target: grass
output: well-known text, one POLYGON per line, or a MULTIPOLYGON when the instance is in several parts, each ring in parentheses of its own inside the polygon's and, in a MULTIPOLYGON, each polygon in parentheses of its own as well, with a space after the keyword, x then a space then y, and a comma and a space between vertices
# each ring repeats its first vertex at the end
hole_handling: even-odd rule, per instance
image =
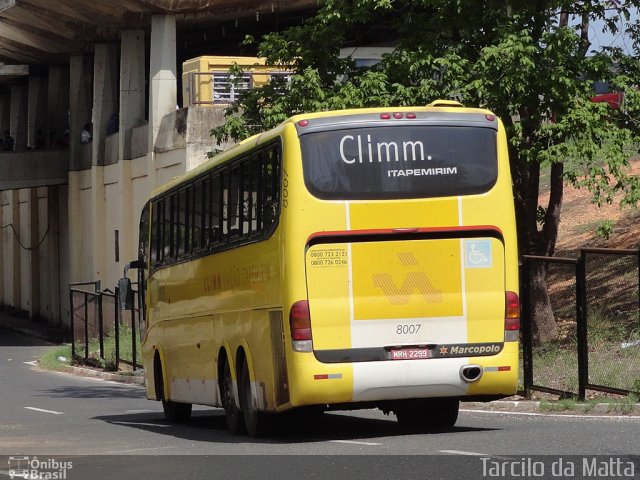
POLYGON ((39 358, 39 365, 40 367, 48 370, 59 371, 71 365, 71 344, 65 344, 67 345, 58 346, 50 350, 39 358), (65 361, 58 360, 59 356, 65 359, 65 361))
MULTIPOLYGON (((94 366, 111 371, 118 371, 118 365, 116 360, 115 333, 110 333, 103 338, 104 356, 100 357, 99 338, 93 338, 89 340, 89 353, 85 356, 85 346, 83 342, 76 342, 76 346, 75 350, 76 356, 82 359, 86 358, 85 363, 94 366)), ((119 333, 119 355, 121 360, 132 362, 132 329, 122 324, 119 333)), ((55 360, 59 355, 54 355, 54 351, 62 350, 56 348, 42 357, 41 362, 47 357, 47 364, 55 366, 55 360)), ((136 334, 136 362, 141 364, 141 348, 139 336, 136 334)), ((71 358, 71 345, 65 347, 66 354, 60 354, 67 358, 71 358)))
POLYGON ((638 403, 638 396, 635 394, 631 394, 626 397, 618 398, 605 397, 593 399, 589 399, 583 402, 581 402, 574 398, 562 399, 555 401, 544 399, 540 401, 539 407, 541 411, 552 412, 569 412, 578 411, 582 413, 586 413, 592 411, 597 404, 609 404, 607 413, 617 413, 628 414, 633 412, 635 404, 638 403))
MULTIPOLYGON (((640 344, 635 346, 624 346, 640 339, 639 323, 636 311, 633 315, 625 317, 618 312, 610 313, 595 309, 590 311, 587 323, 588 331, 588 380, 589 384, 640 392, 640 344)), ((578 393, 578 384, 577 343, 574 324, 572 331, 556 340, 534 348, 533 359, 534 384, 569 392, 578 393)))

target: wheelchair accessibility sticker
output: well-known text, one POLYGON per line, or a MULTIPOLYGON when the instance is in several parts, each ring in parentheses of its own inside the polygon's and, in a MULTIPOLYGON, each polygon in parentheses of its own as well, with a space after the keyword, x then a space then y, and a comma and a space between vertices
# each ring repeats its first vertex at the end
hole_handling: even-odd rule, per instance
POLYGON ((491 268, 492 264, 492 249, 491 240, 467 240, 465 243, 465 268, 491 268))

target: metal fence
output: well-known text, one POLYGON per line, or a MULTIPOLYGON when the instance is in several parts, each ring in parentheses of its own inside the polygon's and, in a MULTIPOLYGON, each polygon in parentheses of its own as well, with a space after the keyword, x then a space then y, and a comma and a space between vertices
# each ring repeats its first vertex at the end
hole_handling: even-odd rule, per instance
POLYGON ((139 295, 134 295, 135 302, 131 310, 122 310, 120 306, 118 291, 100 290, 100 281, 70 284, 71 321, 72 339, 71 349, 74 361, 84 364, 105 367, 117 370, 121 364, 126 364, 135 369, 142 368, 140 360, 140 347, 139 334, 142 323, 139 306, 140 302, 139 295))
POLYGON ((529 397, 532 390, 556 394, 562 397, 575 396, 584 401, 587 390, 625 395, 640 390, 640 249, 624 250, 585 248, 580 250, 578 258, 567 258, 524 256, 522 269, 523 371, 525 394, 529 397), (534 319, 545 315, 557 324, 557 333, 551 341, 537 341, 534 319), (534 277, 544 276, 545 289, 532 288, 534 277))

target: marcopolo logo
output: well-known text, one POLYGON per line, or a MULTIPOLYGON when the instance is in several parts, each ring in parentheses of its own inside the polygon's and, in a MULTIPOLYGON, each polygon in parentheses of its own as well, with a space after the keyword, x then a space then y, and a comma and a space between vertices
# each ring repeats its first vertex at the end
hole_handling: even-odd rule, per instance
POLYGON ((439 352, 441 357, 454 357, 477 356, 485 356, 494 355, 501 352, 503 345, 500 343, 482 343, 478 344, 464 344, 442 345, 439 352))
POLYGON ((500 352, 501 348, 500 344, 482 344, 480 345, 453 345, 450 350, 452 355, 471 355, 494 354, 500 352))
POLYGON ((21 478, 31 480, 66 480, 68 470, 72 470, 73 466, 71 461, 60 461, 55 459, 49 458, 42 460, 37 457, 17 456, 10 456, 8 461, 9 467, 9 475, 11 479, 21 478))

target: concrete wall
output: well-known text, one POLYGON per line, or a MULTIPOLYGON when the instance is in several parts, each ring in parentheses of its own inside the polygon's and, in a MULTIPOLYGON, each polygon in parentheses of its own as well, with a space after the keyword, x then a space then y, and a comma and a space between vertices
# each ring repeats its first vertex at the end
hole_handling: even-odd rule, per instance
POLYGON ((0 178, 0 225, 13 225, 0 230, 0 302, 33 317, 45 317, 50 325, 70 325, 68 288, 70 283, 101 280, 102 288, 114 288, 126 264, 137 256, 140 213, 151 192, 160 185, 202 164, 215 145, 208 131, 224 121, 223 109, 208 107, 176 108, 175 19, 161 15, 153 17, 149 65, 145 65, 144 31, 123 32, 121 45, 109 44, 96 45, 94 55, 73 55, 69 67, 50 68, 48 80, 32 78, 29 89, 14 87, 11 95, 0 96, 0 124, 10 129, 16 140, 16 152, 0 152, 0 169, 12 173, 0 178), (54 128, 60 136, 70 125, 69 148, 22 152, 28 140, 33 145, 35 132, 42 127, 48 140, 54 128), (93 124, 92 142, 80 144, 80 132, 90 118, 93 124), (106 137, 106 124, 117 111, 120 120, 118 133, 106 137), (146 84, 149 108, 145 111, 146 84), (149 79, 144 77, 149 66, 149 79), (46 102, 47 112, 41 109, 46 102))
POLYGON ((14 182, 28 182, 20 175, 40 175, 34 182, 69 183, 46 187, 14 189, 6 180, 1 194, 0 217, 2 224, 15 226, 20 243, 9 226, 0 232, 0 302, 28 315, 47 319, 50 325, 69 325, 68 284, 72 282, 101 281, 104 288, 113 289, 121 275, 125 264, 137 256, 140 213, 152 190, 175 177, 181 175, 206 161, 206 153, 215 147, 209 134, 210 128, 225 120, 219 108, 192 107, 171 112, 162 120, 153 149, 147 148, 149 136, 147 124, 131 127, 129 134, 131 154, 141 153, 130 161, 119 157, 120 132, 105 138, 103 154, 96 156, 94 141, 73 150, 81 157, 73 163, 84 168, 62 175, 68 167, 69 155, 67 149, 0 153, 0 168, 12 169, 14 182), (91 158, 104 158, 105 165, 91 165, 91 158), (116 230, 120 249, 116 253, 116 230), (130 215, 121 215, 127 208, 130 215), (96 212, 104 213, 96 219, 96 212), (151 165, 154 173, 149 177, 151 165))
POLYGON ((34 318, 43 318, 52 326, 58 326, 68 318, 68 290, 62 285, 68 285, 69 271, 68 267, 67 214, 66 209, 60 209, 60 202, 66 202, 66 187, 52 186, 9 190, 1 193, 1 206, 0 215, 5 226, 0 235, 1 286, 0 301, 14 310, 34 318))

